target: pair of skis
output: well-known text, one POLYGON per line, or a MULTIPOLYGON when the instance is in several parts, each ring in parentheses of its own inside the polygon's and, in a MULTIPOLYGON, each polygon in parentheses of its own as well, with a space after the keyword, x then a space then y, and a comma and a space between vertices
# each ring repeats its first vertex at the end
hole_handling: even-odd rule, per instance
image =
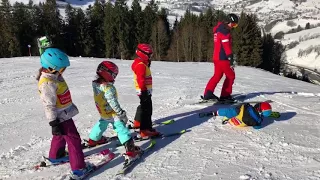
MULTIPOLYGON (((152 149, 155 145, 156 144, 156 140, 155 139, 159 138, 163 138, 175 136, 183 134, 189 131, 187 130, 180 130, 182 131, 166 134, 162 134, 159 136, 152 138, 148 146, 144 149, 142 151, 139 157, 140 158, 134 159, 136 160, 131 161, 128 163, 124 163, 122 169, 119 170, 116 174, 116 176, 122 176, 126 174, 127 172, 131 167, 139 162, 142 156, 152 149)), ((137 138, 139 139, 135 139, 135 141, 139 141, 150 140, 148 139, 141 139, 137 138)))
MULTIPOLYGON (((69 156, 66 156, 62 158, 56 159, 54 160, 49 158, 45 156, 43 156, 43 161, 42 161, 38 164, 34 166, 34 170, 38 170, 45 167, 55 166, 64 164, 69 162, 69 156)), ((85 154, 85 160, 89 160, 93 158, 94 157, 101 156, 99 157, 104 156, 104 160, 105 158, 109 158, 111 160, 113 159, 115 155, 108 149, 104 149, 96 153, 92 154, 85 154)))
MULTIPOLYGON (((92 170, 90 171, 82 177, 79 179, 84 179, 86 178, 101 168, 107 164, 115 158, 115 154, 108 149, 102 151, 98 154, 101 155, 105 158, 96 163, 91 163, 92 167, 92 170)), ((76 179, 70 178, 70 180, 76 180, 76 179)), ((77 179, 78 180, 78 177, 77 179)))
POLYGON ((198 102, 193 105, 200 104, 213 103, 215 105, 220 105, 218 104, 225 105, 237 105, 247 103, 256 103, 267 102, 271 103, 273 102, 272 100, 258 101, 246 101, 246 99, 247 95, 240 94, 238 95, 231 96, 235 99, 233 100, 221 100, 220 98, 216 97, 216 99, 212 99, 206 100, 202 97, 204 96, 200 96, 201 98, 202 99, 198 102))
MULTIPOLYGON (((86 161, 92 159, 97 156, 104 157, 99 162, 95 163, 89 163, 93 166, 91 171, 90 171, 82 177, 79 179, 84 179, 86 178, 102 167, 107 164, 115 158, 115 154, 108 149, 104 149, 97 153, 90 155, 86 156, 85 159, 86 161)), ((124 163, 122 168, 115 174, 117 176, 126 174, 128 169, 130 169, 133 165, 137 164, 143 155, 150 150, 155 146, 156 142, 155 140, 151 140, 149 144, 146 148, 142 150, 140 156, 136 159, 128 163, 124 163)), ((66 158, 62 160, 57 160, 53 161, 46 157, 43 158, 46 159, 39 164, 34 167, 35 170, 39 170, 44 167, 47 167, 61 165, 69 162, 69 158, 66 158), (47 164, 45 161, 49 162, 51 164, 47 164)), ((71 178, 70 176, 70 180, 74 180, 71 178)))
MULTIPOLYGON (((103 143, 101 143, 95 146, 90 146, 88 145, 88 141, 87 139, 83 139, 84 143, 82 144, 82 148, 85 149, 91 148, 95 148, 102 145, 109 143, 113 141, 117 141, 118 139, 118 137, 116 136, 112 136, 110 137, 105 137, 107 138, 105 142, 103 143)), ((174 119, 170 119, 162 122, 153 122, 153 125, 156 126, 161 126, 173 124, 175 121, 174 119)), ((135 130, 138 128, 134 128, 130 126, 129 125, 129 129, 133 129, 135 130)), ((176 134, 180 133, 181 134, 180 132, 172 133, 171 135, 172 137, 172 134, 176 134)), ((120 144, 116 146, 121 146, 120 144)), ((169 135, 170 137, 170 134, 169 135)))
POLYGON ((122 176, 126 174, 129 169, 139 162, 143 155, 147 153, 149 151, 155 146, 156 142, 155 140, 151 140, 149 144, 146 148, 141 151, 141 153, 138 158, 134 160, 127 163, 124 163, 122 168, 114 175, 118 176, 122 176))
MULTIPOLYGON (((117 176, 121 175, 125 175, 128 169, 139 162, 139 159, 147 152, 154 147, 156 143, 155 139, 158 138, 164 138, 183 134, 189 130, 183 130, 177 132, 165 134, 161 134, 161 135, 151 139, 141 139, 134 137, 136 141, 138 141, 151 140, 149 144, 142 152, 139 158, 126 164, 123 164, 123 166, 116 174, 117 176)), ((99 155, 104 155, 106 156, 105 160, 93 165, 93 170, 91 171, 83 177, 81 179, 85 178, 97 170, 111 161, 115 156, 109 149, 105 149, 97 153, 91 155, 87 154, 85 158, 86 161, 90 159, 92 157, 99 155)), ((69 157, 65 157, 57 160, 52 160, 46 157, 42 157, 45 159, 33 168, 36 170, 38 170, 44 167, 56 166, 59 165, 64 164, 69 162, 69 157)), ((175 122, 175 120, 169 120, 159 123, 156 124, 158 125, 167 125, 171 124, 175 122)), ((106 142, 107 143, 109 142, 118 139, 114 136, 109 138, 110 141, 106 142)))

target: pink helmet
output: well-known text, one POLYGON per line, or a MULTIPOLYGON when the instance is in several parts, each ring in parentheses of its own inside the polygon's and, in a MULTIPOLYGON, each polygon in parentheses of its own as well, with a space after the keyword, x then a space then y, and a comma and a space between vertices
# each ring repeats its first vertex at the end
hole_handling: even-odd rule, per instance
POLYGON ((98 66, 96 73, 102 78, 109 82, 114 82, 115 79, 118 74, 118 66, 112 62, 110 61, 102 61, 98 66))
POLYGON ((153 53, 153 49, 152 49, 151 45, 147 44, 138 44, 136 51, 136 54, 143 62, 148 63, 150 58, 153 53))

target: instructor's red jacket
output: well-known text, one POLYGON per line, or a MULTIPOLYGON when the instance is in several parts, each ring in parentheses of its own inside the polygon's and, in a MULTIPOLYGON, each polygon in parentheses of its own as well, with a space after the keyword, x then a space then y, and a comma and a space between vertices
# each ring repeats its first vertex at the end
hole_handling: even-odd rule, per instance
POLYGON ((217 62, 221 60, 228 60, 228 57, 232 55, 232 42, 230 33, 230 29, 226 24, 222 22, 218 22, 217 27, 216 25, 213 29, 214 40, 213 38, 214 44, 213 62, 217 62))

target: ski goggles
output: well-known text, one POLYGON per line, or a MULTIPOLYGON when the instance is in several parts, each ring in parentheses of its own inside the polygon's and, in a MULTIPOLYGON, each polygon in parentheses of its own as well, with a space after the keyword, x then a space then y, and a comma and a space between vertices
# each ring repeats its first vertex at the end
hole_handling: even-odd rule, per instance
POLYGON ((103 74, 106 72, 108 73, 113 77, 111 78, 115 79, 117 75, 118 74, 112 71, 103 65, 101 63, 98 67, 99 71, 97 72, 103 74))
POLYGON ((139 48, 138 49, 139 51, 148 56, 148 58, 149 58, 153 57, 153 53, 148 53, 144 51, 139 48))
POLYGON ((238 23, 231 23, 232 28, 234 28, 238 27, 238 23))
POLYGON ((66 70, 66 66, 65 68, 61 68, 58 72, 61 74, 66 70))
POLYGON ((48 72, 51 73, 59 72, 61 74, 65 71, 66 67, 62 68, 59 68, 61 69, 57 70, 50 68, 47 69, 48 72))

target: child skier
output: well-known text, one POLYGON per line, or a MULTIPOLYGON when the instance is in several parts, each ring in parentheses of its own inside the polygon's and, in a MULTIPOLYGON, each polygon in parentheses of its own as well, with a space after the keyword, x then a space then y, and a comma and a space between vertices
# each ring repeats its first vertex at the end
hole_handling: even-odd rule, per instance
POLYGON ((151 57, 153 53, 153 50, 150 44, 138 44, 136 51, 137 58, 133 62, 131 67, 134 74, 134 83, 137 94, 140 99, 140 104, 137 108, 135 118, 133 124, 133 128, 140 128, 140 136, 142 139, 146 139, 161 135, 161 134, 152 128, 152 122, 151 118, 152 114, 152 102, 151 98, 152 94, 152 77, 150 69, 151 61, 151 57))
POLYGON ((46 48, 40 58, 42 68, 39 69, 39 73, 37 77, 38 83, 38 88, 42 102, 44 106, 46 118, 49 120, 49 125, 51 126, 53 138, 52 138, 49 156, 50 161, 59 161, 59 158, 63 158, 66 154, 65 150, 66 142, 68 145, 69 158, 72 171, 70 175, 71 178, 76 179, 83 177, 92 170, 92 166, 84 164, 84 155, 82 150, 81 139, 73 120, 72 117, 78 114, 78 108, 73 104, 70 92, 66 82, 62 76, 64 71, 70 64, 68 56, 63 52, 56 48, 46 48))
POLYGON ((263 121, 263 117, 268 117, 272 114, 272 109, 270 103, 266 102, 260 102, 262 103, 258 103, 253 106, 248 103, 240 105, 235 107, 227 108, 222 108, 214 112, 213 113, 214 116, 225 116, 227 119, 223 121, 224 124, 228 123, 234 126, 243 127, 248 126, 252 126, 259 127, 263 121))
POLYGON ((117 65, 112 62, 108 61, 104 61, 99 64, 96 73, 98 78, 92 82, 95 103, 98 111, 101 117, 99 121, 94 125, 89 135, 89 139, 88 144, 90 146, 97 146, 95 145, 106 143, 107 139, 102 135, 105 131, 111 122, 114 128, 117 133, 120 143, 124 145, 127 152, 124 154, 126 162, 127 163, 139 157, 141 150, 138 146, 135 146, 129 130, 126 126, 128 119, 125 112, 120 106, 117 95, 117 90, 113 84, 118 73, 118 69, 117 65))

